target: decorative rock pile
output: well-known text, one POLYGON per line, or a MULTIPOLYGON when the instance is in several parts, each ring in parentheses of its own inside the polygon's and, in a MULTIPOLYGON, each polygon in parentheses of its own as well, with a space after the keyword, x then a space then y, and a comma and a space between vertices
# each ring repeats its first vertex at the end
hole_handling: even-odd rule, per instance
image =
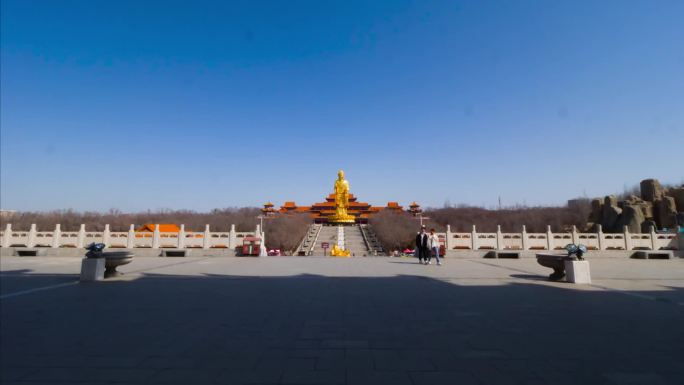
POLYGON ((600 224, 604 232, 621 232, 626 225, 631 233, 648 232, 653 225, 656 229, 669 228, 684 225, 684 185, 674 188, 666 189, 655 179, 647 179, 640 182, 640 197, 633 195, 626 199, 621 201, 613 194, 602 199, 594 199, 591 203, 591 213, 588 220, 588 227, 595 229, 600 224))

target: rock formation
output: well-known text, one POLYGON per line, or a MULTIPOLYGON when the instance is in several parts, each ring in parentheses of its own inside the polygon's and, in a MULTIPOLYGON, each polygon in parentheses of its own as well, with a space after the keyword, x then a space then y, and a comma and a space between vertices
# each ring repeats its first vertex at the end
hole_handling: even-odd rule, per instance
POLYGON ((677 225, 684 226, 684 186, 667 189, 662 186, 657 179, 647 179, 640 182, 640 196, 633 195, 621 201, 613 194, 602 199, 594 199, 591 203, 591 212, 588 219, 588 225, 590 229, 596 230, 596 225, 600 224, 604 232, 621 232, 626 225, 631 233, 650 232, 650 227, 654 226, 659 229, 676 227, 677 225))
POLYGON ((640 182, 641 199, 645 201, 652 202, 663 197, 663 188, 659 181, 655 179, 647 179, 640 182))

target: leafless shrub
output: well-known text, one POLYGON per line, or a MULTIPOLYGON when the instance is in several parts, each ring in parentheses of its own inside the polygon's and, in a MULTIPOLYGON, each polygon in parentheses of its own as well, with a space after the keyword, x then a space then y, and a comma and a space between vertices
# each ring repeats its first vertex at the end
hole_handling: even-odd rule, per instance
POLYGON ((415 236, 419 230, 419 222, 412 215, 405 212, 381 211, 370 218, 369 222, 378 239, 386 250, 399 250, 407 247, 414 248, 415 236))
POLYGON ((77 231, 81 224, 85 224, 87 229, 93 231, 103 231, 105 224, 109 224, 112 231, 126 231, 132 223, 136 227, 149 223, 157 224, 162 223, 184 224, 187 231, 203 231, 206 224, 209 224, 212 231, 230 231, 230 224, 236 224, 236 231, 253 231, 256 225, 256 218, 260 213, 259 208, 225 208, 221 209, 215 209, 207 213, 200 213, 188 210, 179 210, 173 211, 167 210, 154 212, 150 211, 137 213, 122 213, 116 209, 105 213, 95 212, 78 212, 70 210, 65 210, 46 212, 17 212, 2 222, 11 223, 16 230, 27 230, 31 224, 36 224, 38 229, 48 231, 54 229, 56 224, 60 224, 63 231, 77 231))
POLYGON ((451 207, 426 210, 425 215, 441 225, 451 225, 451 230, 455 232, 468 232, 472 230, 472 225, 476 226, 478 231, 485 232, 494 232, 497 228, 500 224, 503 232, 520 232, 524 224, 528 232, 545 232, 547 224, 551 226, 552 231, 560 231, 567 230, 574 225, 581 229, 585 229, 590 209, 590 204, 588 200, 575 200, 572 206, 558 207, 515 207, 498 210, 492 210, 476 207, 451 207))
POLYGON ((279 249, 284 252, 290 254, 294 251, 306 234, 308 227, 312 222, 311 218, 306 214, 288 214, 286 215, 278 215, 264 223, 266 235, 266 244, 268 249, 279 249))

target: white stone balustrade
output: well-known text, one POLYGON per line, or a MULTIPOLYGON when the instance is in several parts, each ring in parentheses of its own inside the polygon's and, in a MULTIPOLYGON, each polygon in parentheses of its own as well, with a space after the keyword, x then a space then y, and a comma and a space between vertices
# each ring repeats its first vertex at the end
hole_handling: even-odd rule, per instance
POLYGON ((193 248, 214 249, 234 249, 241 245, 244 237, 257 235, 264 239, 266 233, 257 225, 254 232, 235 232, 235 225, 230 225, 230 232, 212 232, 207 224, 203 232, 196 232, 186 231, 184 225, 180 225, 180 232, 160 232, 157 224, 153 232, 136 232, 132 224, 128 231, 112 232, 108 223, 102 232, 86 231, 85 225, 81 225, 79 231, 63 231, 58 223, 53 231, 38 231, 35 224, 27 231, 14 230, 9 222, 0 233, 0 245, 5 248, 12 247, 22 247, 31 248, 35 247, 56 248, 83 248, 91 243, 105 243, 108 248, 144 248, 159 249, 170 248, 189 249, 193 248))
MULTIPOLYGON (((170 248, 189 249, 196 248, 209 249, 222 248, 233 249, 242 245, 242 238, 255 235, 265 238, 265 233, 257 226, 254 232, 236 232, 233 224, 228 232, 212 232, 208 224, 203 232, 186 231, 183 224, 179 232, 159 232, 157 225, 154 232, 136 232, 132 224, 128 231, 112 232, 107 224, 102 232, 86 231, 85 225, 81 225, 78 232, 63 231, 59 224, 51 231, 39 231, 33 224, 28 231, 14 230, 10 223, 4 228, 0 233, 1 247, 8 247, 83 248, 94 241, 104 243, 111 248, 146 248, 159 249, 170 248)), ((495 233, 479 233, 474 225, 469 233, 452 232, 451 227, 447 225, 447 232, 437 234, 447 250, 562 250, 568 243, 579 243, 585 245, 590 250, 680 250, 684 248, 684 233, 656 233, 654 228, 648 233, 632 234, 626 227, 622 233, 604 233, 599 225, 597 233, 582 233, 573 228, 571 232, 553 233, 548 225, 546 233, 530 233, 523 227, 519 233, 503 233, 499 225, 495 233)))
POLYGON ((626 229, 620 233, 604 233, 599 225, 597 233, 579 233, 575 227, 569 232, 553 233, 548 225, 546 233, 529 233, 524 225, 519 233, 503 233, 498 225, 496 233, 485 233, 477 232, 475 225, 470 233, 452 232, 451 227, 447 225, 447 232, 437 234, 446 241, 445 247, 450 250, 563 250, 568 243, 584 244, 590 250, 661 250, 665 249, 676 250, 681 250, 680 243, 684 242, 677 238, 684 239, 684 234, 672 233, 656 233, 653 228, 649 233, 632 234, 626 229))

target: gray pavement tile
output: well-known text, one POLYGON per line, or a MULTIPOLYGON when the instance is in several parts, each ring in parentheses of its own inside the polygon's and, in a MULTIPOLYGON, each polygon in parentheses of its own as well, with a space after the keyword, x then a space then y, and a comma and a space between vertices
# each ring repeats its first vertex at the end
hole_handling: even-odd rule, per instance
POLYGON ((340 349, 291 349, 287 350, 286 357, 291 358, 331 358, 342 359, 345 355, 345 351, 340 349))
POLYGON ((279 383, 282 375, 282 370, 268 371, 259 371, 223 370, 215 379, 215 384, 238 385, 258 385, 275 384, 279 383))
POLYGON ((28 381, 61 382, 80 382, 89 381, 94 382, 106 380, 112 382, 138 382, 146 380, 155 374, 155 370, 142 369, 112 368, 93 368, 86 367, 82 368, 43 368, 24 377, 23 380, 28 381))
POLYGON ((0 369, 0 383, 4 383, 8 381, 15 381, 20 380, 37 371, 37 368, 27 367, 19 367, 5 366, 3 365, 0 369))
POLYGON ((368 341, 364 340, 323 340, 321 344, 321 348, 330 348, 351 349, 361 349, 370 347, 368 341))
POLYGON ((423 355, 418 355, 412 356, 408 351, 388 350, 373 350, 374 368, 379 371, 390 371, 407 370, 411 371, 416 370, 435 370, 434 365, 423 355))
POLYGON ((319 370, 317 371, 285 371, 282 376, 281 381, 282 384, 319 384, 323 385, 342 384, 346 383, 346 374, 344 370, 319 370))
POLYGON ((201 359, 198 365, 203 368, 217 368, 233 370, 244 370, 246 371, 254 369, 260 361, 256 355, 250 354, 245 354, 247 355, 235 357, 236 356, 224 357, 218 356, 201 359))
POLYGON ((299 370, 306 371, 311 371, 315 370, 316 360, 315 358, 293 358, 271 357, 266 357, 261 359, 260 359, 255 368, 255 370, 272 370, 276 369, 283 370, 290 370, 295 371, 299 370))
POLYGON ((352 385, 376 385, 380 384, 403 385, 412 385, 412 382, 408 372, 402 371, 398 371, 394 372, 388 371, 363 370, 357 369, 349 369, 347 372, 347 384, 352 385))
POLYGON ((169 368, 188 369, 195 368, 199 367, 199 361, 197 358, 189 357, 177 357, 155 356, 144 359, 136 366, 140 368, 159 369, 171 369, 169 368))
POLYGON ((24 381, 47 382, 80 382, 85 381, 85 374, 83 371, 72 368, 39 368, 38 370, 22 378, 24 381))
POLYGON ((166 383, 185 384, 208 383, 213 383, 223 371, 220 369, 210 369, 206 368, 198 369, 200 368, 190 369, 171 368, 169 369, 164 369, 160 370, 146 381, 149 383, 166 383))
POLYGON ((518 385, 539 382, 541 379, 532 372, 502 372, 495 369, 488 370, 474 370, 468 371, 483 385, 518 385))
POLYGON ((155 374, 157 370, 148 369, 126 368, 84 368, 75 370, 82 370, 84 374, 83 379, 86 381, 102 381, 103 379, 110 382, 135 382, 146 381, 155 374))
POLYGON ((472 374, 465 372, 432 371, 434 372, 411 372, 410 375, 414 385, 451 385, 455 384, 464 385, 480 385, 472 374))
MULTIPOLYGON (((684 338, 676 321, 684 316, 684 288, 684 261, 665 265, 627 261, 592 261, 592 275, 603 288, 537 281, 513 276, 521 270, 538 271, 534 261, 491 261, 490 265, 458 260, 432 272, 418 265, 391 264, 386 258, 347 260, 342 270, 338 260, 295 258, 242 260, 215 258, 202 265, 192 263, 98 284, 70 286, 2 300, 0 360, 4 384, 26 379, 38 382, 100 382, 102 377, 123 383, 142 383, 156 376, 158 382, 182 379, 195 373, 216 373, 216 378, 196 376, 197 382, 235 384, 381 382, 405 383, 409 377, 415 385, 426 383, 463 383, 571 384, 679 383, 684 374, 680 360, 684 338), (240 278, 210 278, 223 270, 240 278), (662 295, 675 301, 656 301, 662 295), (658 277, 668 275, 667 286, 658 277), (118 333, 101 333, 102 328, 118 333)), ((32 274, 50 273, 51 267, 31 266, 32 274)), ((135 263, 162 266, 157 258, 142 259, 135 263)), ((30 278, 14 277, 16 285, 31 285, 30 278)))
POLYGON ((336 357, 332 356, 326 357, 319 357, 316 362, 316 370, 347 370, 354 369, 373 370, 375 365, 372 352, 368 350, 347 350, 343 356, 336 357))
POLYGON ((611 384, 618 385, 675 385, 680 384, 684 381, 684 377, 672 378, 668 378, 659 374, 655 373, 632 371, 630 372, 616 372, 606 373, 602 376, 609 380, 611 384))

